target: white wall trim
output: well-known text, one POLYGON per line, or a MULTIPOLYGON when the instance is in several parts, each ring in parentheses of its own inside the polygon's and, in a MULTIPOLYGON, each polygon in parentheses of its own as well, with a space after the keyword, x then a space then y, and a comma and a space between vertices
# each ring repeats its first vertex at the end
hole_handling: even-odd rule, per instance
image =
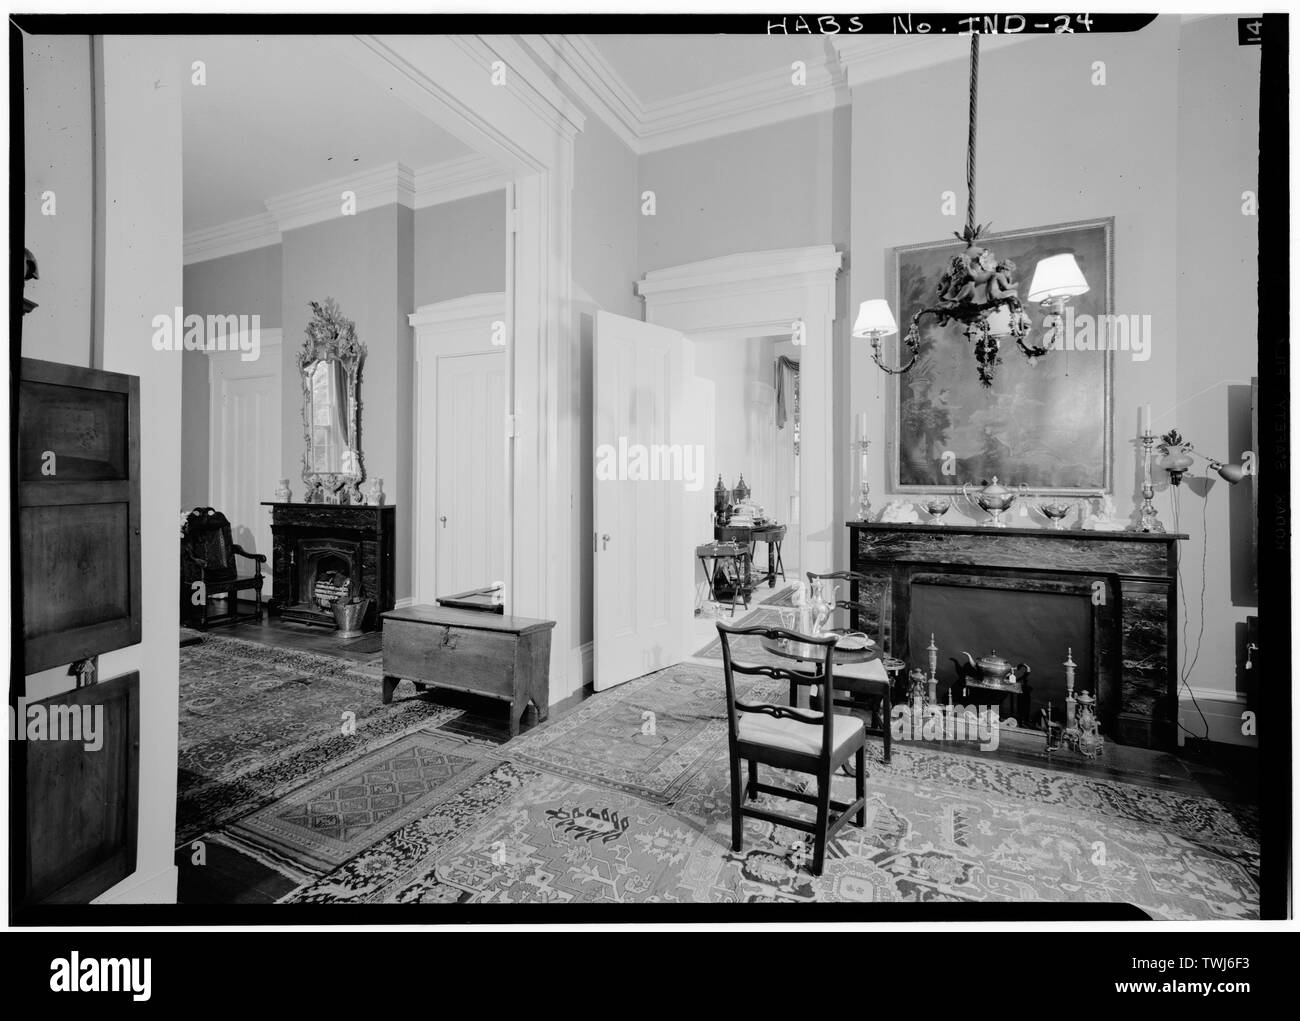
POLYGON ((506 300, 505 292, 484 292, 419 306, 408 318, 409 325, 415 328, 417 342, 429 336, 452 329, 459 329, 468 323, 501 319, 505 316, 506 300))
POLYGON ((640 152, 646 153, 700 141, 740 131, 768 126, 785 121, 827 111, 849 102, 849 91, 844 85, 839 70, 826 63, 809 62, 805 86, 792 85, 789 65, 732 81, 645 106, 640 128, 640 152))
POLYGON ((842 263, 842 256, 832 244, 806 247, 735 254, 647 272, 636 284, 636 292, 650 304, 662 305, 698 300, 701 292, 706 291, 715 299, 728 300, 765 290, 774 285, 814 286, 826 283, 828 276, 832 285, 831 302, 827 312, 834 316, 833 281, 842 263))
POLYGON ((743 253, 649 272, 636 288, 645 302, 645 321, 676 329, 697 340, 725 337, 751 338, 791 334, 795 319, 804 322, 805 345, 800 349, 802 406, 801 439, 801 519, 799 550, 801 569, 832 570, 834 539, 842 525, 834 496, 834 387, 833 354, 836 279, 844 257, 831 244, 802 248, 743 253))
MULTIPOLYGON (((970 34, 894 37, 837 35, 830 38, 844 72, 848 87, 852 89, 866 82, 877 81, 919 69, 970 58, 970 34)), ((980 37, 980 55, 1031 39, 1047 37, 1023 34, 1008 35, 987 34, 980 37)))
POLYGON ((1216 703, 1236 705, 1244 707, 1248 702, 1247 696, 1242 692, 1184 686, 1179 691, 1179 701, 1191 707, 1193 698, 1199 703, 1212 702, 1216 703))
POLYGON ((142 877, 137 871, 93 899, 91 904, 175 904, 177 900, 177 891, 179 870, 174 864, 161 870, 142 877))
POLYGON ((523 42, 546 68, 588 108, 594 112, 634 153, 641 153, 641 127, 645 114, 643 106, 630 88, 585 35, 547 35, 521 35, 523 42))
POLYGON ((435 164, 416 171, 414 177, 414 208, 418 210, 436 205, 503 189, 510 180, 510 175, 488 158, 478 154, 471 154, 464 157, 435 164))
POLYGON ((183 264, 187 265, 282 243, 282 235, 275 219, 270 213, 264 212, 253 216, 221 224, 214 227, 187 233, 184 238, 183 264))
POLYGON ((337 218, 342 215, 343 192, 354 192, 358 213, 396 203, 414 209, 414 174, 408 167, 394 162, 360 173, 338 177, 322 183, 267 198, 265 203, 281 232, 337 218))
MULTIPOLYGON (((856 85, 968 57, 969 36, 933 36, 900 38, 840 35, 829 37, 835 54, 819 61, 807 61, 807 83, 794 87, 789 66, 730 80, 661 101, 643 102, 610 64, 588 35, 540 35, 519 37, 567 89, 607 125, 635 154, 639 155, 827 111, 850 101, 850 89, 856 85)), ((980 46, 986 52, 1036 37, 1025 35, 985 35, 980 46)))
POLYGON ((282 232, 340 217, 344 190, 356 193, 358 213, 393 203, 417 210, 503 189, 512 177, 498 164, 483 155, 471 154, 412 171, 397 163, 360 173, 332 179, 323 183, 265 199, 268 212, 185 234, 185 265, 281 243, 282 232))

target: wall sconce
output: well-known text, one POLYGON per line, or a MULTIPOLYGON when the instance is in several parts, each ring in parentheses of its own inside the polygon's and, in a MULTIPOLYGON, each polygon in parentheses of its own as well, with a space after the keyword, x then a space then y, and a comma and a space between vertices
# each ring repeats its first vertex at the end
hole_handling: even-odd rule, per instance
POLYGON ((882 338, 898 333, 898 328, 887 301, 883 299, 871 299, 861 303, 858 315, 853 327, 852 336, 859 338, 870 338, 873 350, 873 359, 881 365, 880 342, 882 338))
POLYGON ((1039 261, 1035 269, 1028 296, 1028 300, 1038 302, 1045 313, 1044 327, 1052 332, 1043 347, 1050 349, 1063 342, 1064 310, 1070 298, 1086 293, 1090 289, 1073 255, 1068 253, 1050 256, 1039 261))

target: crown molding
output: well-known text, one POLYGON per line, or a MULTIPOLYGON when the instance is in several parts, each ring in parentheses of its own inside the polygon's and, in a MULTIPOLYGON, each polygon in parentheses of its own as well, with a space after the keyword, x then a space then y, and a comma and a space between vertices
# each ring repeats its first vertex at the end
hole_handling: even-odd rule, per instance
MULTIPOLYGON (((519 37, 541 65, 621 139, 637 155, 653 152, 823 112, 851 102, 850 90, 858 85, 968 57, 968 36, 934 36, 901 38, 838 35, 828 37, 835 49, 824 60, 808 61, 806 85, 793 86, 788 67, 728 81, 662 101, 643 103, 587 35, 537 35, 519 37)), ((1026 35, 989 35, 982 37, 982 50, 993 51, 1034 37, 1026 35)))
POLYGON ((273 245, 279 244, 283 238, 275 220, 269 213, 264 212, 250 217, 232 221, 210 228, 189 233, 184 236, 183 264, 188 265, 273 245))
POLYGON ((332 179, 317 185, 267 198, 264 204, 282 232, 340 217, 343 193, 351 191, 355 196, 357 214, 394 203, 414 209, 414 174, 401 163, 389 163, 368 171, 332 179))
POLYGON ((512 176, 482 155, 470 154, 413 171, 395 163, 266 199, 267 212, 184 235, 184 265, 188 265, 281 243, 285 231, 335 219, 341 214, 342 192, 351 190, 356 196, 357 213, 395 203, 416 210, 506 188, 512 176))
MULTIPOLYGON (((970 58, 970 34, 896 37, 833 35, 829 40, 837 54, 850 90, 862 84, 885 79, 912 71, 970 58)), ((1031 35, 989 35, 980 36, 982 54, 1039 37, 1031 35)))
POLYGON ((487 158, 479 154, 468 155, 422 168, 414 172, 414 209, 420 209, 505 188, 512 178, 510 174, 487 158))
POLYGON ((828 60, 806 63, 806 84, 799 86, 791 82, 792 68, 784 67, 734 80, 646 106, 641 121, 640 152, 652 152, 736 132, 769 125, 830 110, 849 101, 849 92, 838 69, 828 60))
POLYGON ((632 90, 585 35, 520 35, 521 41, 532 53, 536 61, 601 120, 635 153, 641 153, 641 125, 645 115, 644 108, 632 90))

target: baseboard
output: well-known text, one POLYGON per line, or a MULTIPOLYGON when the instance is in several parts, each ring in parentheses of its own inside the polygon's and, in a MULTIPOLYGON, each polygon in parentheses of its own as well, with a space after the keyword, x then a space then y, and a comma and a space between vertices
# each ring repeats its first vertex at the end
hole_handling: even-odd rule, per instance
POLYGON ((1240 692, 1198 688, 1184 688, 1179 701, 1179 715, 1178 742, 1181 747, 1189 737, 1207 737, 1210 742, 1256 748, 1258 721, 1253 721, 1255 733, 1243 734, 1243 729, 1247 724, 1248 701, 1245 695, 1240 692))
POLYGON ((178 868, 174 865, 169 865, 159 872, 140 878, 136 872, 97 897, 91 903, 97 904, 177 904, 178 868))
POLYGON ((409 596, 396 600, 394 607, 396 609, 405 609, 416 605, 413 597, 409 596))
POLYGON ((558 685, 552 685, 550 701, 553 706, 590 687, 592 682, 594 651, 593 643, 589 641, 569 651, 565 681, 562 688, 558 685))

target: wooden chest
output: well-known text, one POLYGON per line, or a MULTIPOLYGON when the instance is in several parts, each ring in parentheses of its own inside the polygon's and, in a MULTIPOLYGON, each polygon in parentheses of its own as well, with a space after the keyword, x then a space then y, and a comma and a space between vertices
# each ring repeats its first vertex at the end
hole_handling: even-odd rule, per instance
POLYGON ((518 734, 521 717, 531 701, 539 722, 546 720, 549 702, 549 669, 551 634, 556 622, 439 606, 418 605, 383 613, 383 703, 390 702, 397 684, 403 678, 413 681, 419 689, 432 686, 477 694, 506 701, 510 706, 510 736, 518 734))

